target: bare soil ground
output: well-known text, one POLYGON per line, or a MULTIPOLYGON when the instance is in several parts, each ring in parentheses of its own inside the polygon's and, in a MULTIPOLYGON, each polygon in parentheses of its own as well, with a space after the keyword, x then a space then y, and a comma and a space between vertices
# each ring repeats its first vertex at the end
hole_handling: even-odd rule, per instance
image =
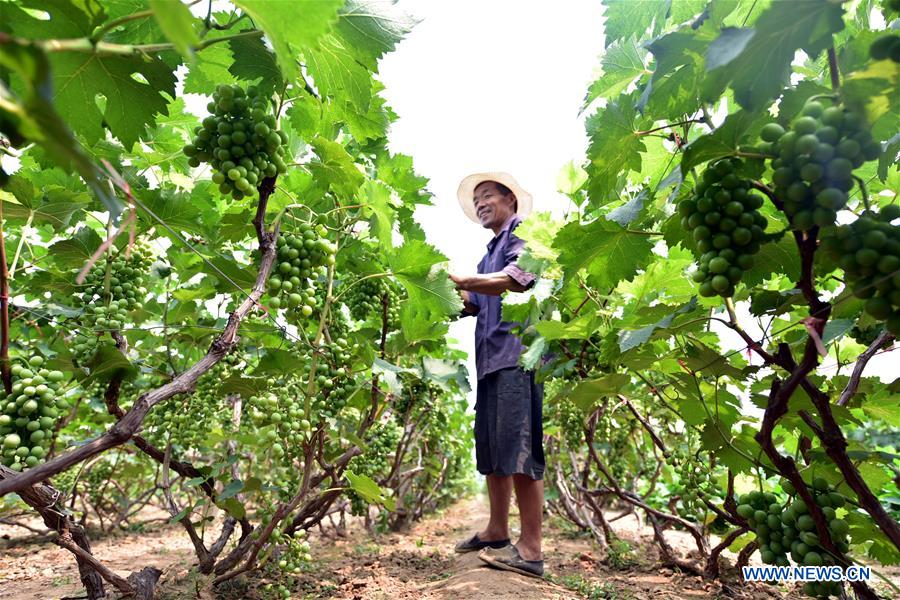
MULTIPOLYGON (((592 540, 551 519, 545 529, 545 565, 549 579, 539 580, 487 567, 472 553, 460 555, 453 552, 455 542, 477 530, 487 521, 485 498, 465 499, 403 532, 383 534, 374 539, 359 527, 341 539, 312 539, 314 565, 296 579, 292 598, 330 598, 350 600, 407 599, 450 600, 490 598, 524 600, 614 599, 625 600, 666 600, 736 598, 750 600, 801 598, 798 588, 740 583, 733 569, 723 568, 723 582, 705 582, 700 578, 660 568, 650 528, 640 527, 632 515, 612 523, 616 533, 625 543, 605 563, 598 560, 599 553, 592 540)), ((262 588, 265 578, 247 578, 212 593, 208 582, 189 573, 194 560, 190 544, 180 527, 161 526, 138 534, 124 534, 93 541, 94 554, 122 576, 150 564, 164 570, 159 597, 166 599, 258 599, 268 597, 262 588)), ((83 596, 74 562, 68 553, 48 543, 0 542, 0 600, 57 600, 83 596)), ((694 548, 689 535, 669 530, 666 537, 683 557, 694 548)), ((724 566, 730 567, 735 555, 726 555, 724 566)), ((0 527, 0 538, 11 531, 0 527)))

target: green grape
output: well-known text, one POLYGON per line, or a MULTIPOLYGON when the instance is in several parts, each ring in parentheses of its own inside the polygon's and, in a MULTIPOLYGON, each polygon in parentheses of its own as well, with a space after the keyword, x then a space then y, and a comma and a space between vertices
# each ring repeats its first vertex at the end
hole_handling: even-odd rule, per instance
POLYGON ((384 307, 383 302, 387 302, 387 321, 389 329, 395 330, 399 328, 400 320, 400 304, 404 298, 402 290, 396 283, 386 277, 377 277, 354 282, 348 289, 344 296, 344 300, 350 311, 351 316, 358 320, 365 320, 373 316, 381 323, 384 307))
POLYGON ((266 177, 272 177, 287 170, 283 159, 287 135, 276 129, 276 119, 271 113, 270 100, 252 86, 245 91, 239 85, 218 85, 207 108, 213 114, 203 120, 194 130, 195 137, 182 149, 193 168, 204 162, 210 163, 214 170, 213 182, 217 184, 221 193, 230 195, 238 200, 252 193, 254 188, 266 177))
POLYGON ((873 140, 862 119, 857 115, 839 106, 824 106, 819 100, 809 100, 786 132, 779 124, 769 123, 762 128, 760 136, 764 143, 770 144, 770 153, 778 158, 771 159, 772 177, 776 195, 784 204, 783 209, 793 228, 802 231, 808 231, 815 227, 826 227, 834 224, 838 211, 845 207, 849 192, 854 186, 853 171, 868 161, 877 159, 881 153, 881 146, 873 140))
POLYGON ((138 239, 130 249, 115 249, 96 262, 88 273, 80 292, 85 311, 81 321, 82 329, 73 337, 71 350, 79 364, 86 364, 96 353, 106 332, 123 328, 128 321, 128 313, 142 305, 147 293, 144 276, 153 266, 155 260, 147 241, 138 239))
MULTIPOLYGON (((823 232, 821 248, 824 254, 844 270, 847 287, 859 298, 866 300, 864 308, 876 321, 883 322, 893 336, 900 336, 900 229, 891 222, 900 217, 900 207, 888 206, 878 212, 865 210, 858 219, 852 223, 828 228, 823 232)), ((878 335, 876 331, 869 343, 878 335)))
MULTIPOLYGON (((800 498, 782 504, 774 494, 755 491, 738 497, 737 513, 747 520, 756 537, 759 544, 761 558, 764 563, 790 567, 791 561, 798 565, 809 566, 836 565, 837 561, 822 545, 808 507, 800 498)), ((821 508, 827 522, 830 536, 838 550, 844 553, 849 549, 848 537, 849 529, 847 522, 837 516, 833 507, 845 505, 846 499, 822 478, 817 477, 808 486, 817 505, 821 508)), ((811 588, 804 587, 804 592, 815 597, 824 598, 840 595, 840 587, 826 586, 811 588)), ((784 479, 781 484, 782 489, 789 494, 794 494, 794 486, 784 479)))
POLYGON ((0 463, 16 471, 20 471, 36 466, 43 461, 55 436, 58 418, 70 408, 70 401, 61 393, 67 376, 61 371, 47 368, 44 357, 33 353, 27 360, 17 360, 11 368, 13 384, 11 393, 7 394, 4 388, 0 388, 0 463))
POLYGON ((268 282, 269 304, 270 308, 288 307, 288 315, 292 320, 301 322, 314 314, 316 301, 314 284, 309 281, 323 272, 327 266, 333 264, 336 251, 335 246, 324 236, 328 232, 324 227, 302 221, 295 231, 280 235, 277 242, 277 263, 268 282))
MULTIPOLYGON (((393 421, 389 420, 373 426, 366 436, 366 450, 363 454, 353 457, 348 466, 348 470, 357 475, 366 475, 377 482, 388 476, 404 429, 393 421)), ((354 492, 350 492, 351 508, 352 514, 359 516, 364 515, 368 503, 354 492)))
POLYGON ((215 428, 224 428, 225 432, 230 432, 232 406, 225 400, 226 394, 222 389, 223 382, 233 375, 243 370, 243 364, 238 355, 232 353, 225 356, 199 379, 193 392, 187 396, 177 396, 159 405, 155 406, 145 419, 143 426, 147 440, 158 447, 165 447, 170 440, 173 446, 183 451, 198 449, 205 446, 210 433, 215 428))
MULTIPOLYGON (((762 198, 750 192, 750 182, 737 176, 742 162, 737 159, 723 159, 709 165, 702 177, 702 183, 696 187, 692 196, 680 202, 677 209, 684 229, 690 232, 695 243, 695 254, 699 257, 698 270, 692 277, 699 286, 700 294, 707 297, 717 295, 725 297, 733 296, 736 284, 740 281, 744 272, 753 266, 753 256, 758 252, 767 220, 757 211, 763 204, 762 198)), ((770 128, 765 136, 772 137, 776 133, 775 128, 770 128)))

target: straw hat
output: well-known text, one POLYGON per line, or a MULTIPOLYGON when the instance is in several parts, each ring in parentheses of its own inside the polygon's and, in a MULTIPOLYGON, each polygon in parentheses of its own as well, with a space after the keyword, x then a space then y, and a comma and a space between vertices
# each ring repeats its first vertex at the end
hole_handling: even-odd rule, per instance
POLYGON ((532 196, 522 188, 510 174, 503 172, 486 172, 469 175, 461 181, 457 193, 459 203, 464 213, 473 221, 480 224, 473 204, 474 190, 481 183, 487 181, 495 181, 508 187, 515 195, 517 199, 517 214, 523 218, 532 212, 532 196))

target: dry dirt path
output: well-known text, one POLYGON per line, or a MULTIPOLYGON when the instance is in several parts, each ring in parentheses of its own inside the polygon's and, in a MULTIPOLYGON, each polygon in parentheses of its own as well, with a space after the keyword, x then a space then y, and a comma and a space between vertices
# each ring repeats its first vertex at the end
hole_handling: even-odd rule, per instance
MULTIPOLYGON (((545 566, 552 580, 539 580, 485 566, 474 553, 460 555, 453 552, 455 542, 481 528, 487 520, 486 499, 479 497, 463 500, 401 532, 382 534, 373 539, 360 527, 340 539, 313 539, 314 569, 301 577, 292 598, 333 598, 347 600, 461 600, 465 599, 564 600, 579 598, 630 600, 658 600, 711 599, 723 597, 721 585, 660 568, 650 529, 640 528, 632 515, 612 523, 615 531, 625 542, 611 560, 601 563, 590 538, 574 533, 552 519, 545 526, 545 566)), ((213 595, 207 583, 188 574, 194 559, 188 539, 177 526, 166 526, 142 533, 124 534, 91 541, 96 555, 122 576, 150 564, 164 570, 160 591, 162 600, 191 599, 254 600, 262 598, 259 579, 253 579, 213 595)), ((56 600, 83 595, 72 557, 49 543, 11 545, 0 540, 0 600, 56 600)), ((767 586, 747 586, 731 580, 730 597, 752 600, 792 597, 767 586)), ((676 551, 686 556, 692 546, 689 536, 670 530, 667 535, 676 551)), ((514 513, 510 522, 517 525, 518 517, 514 513)))

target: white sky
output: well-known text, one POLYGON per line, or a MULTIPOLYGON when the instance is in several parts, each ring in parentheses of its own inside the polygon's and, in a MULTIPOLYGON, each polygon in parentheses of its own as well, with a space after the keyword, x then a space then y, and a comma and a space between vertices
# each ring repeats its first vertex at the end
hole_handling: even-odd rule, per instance
MULTIPOLYGON (((387 87, 383 94, 400 118, 389 131, 390 150, 412 155, 417 172, 429 178, 434 206, 419 208, 415 215, 433 244, 449 258, 452 272, 473 273, 493 233, 466 219, 458 205, 455 192, 461 179, 472 172, 507 170, 534 198, 534 211, 560 211, 568 201, 556 191, 557 173, 566 162, 582 159, 588 143, 579 110, 603 47, 601 4, 596 0, 571 0, 551 6, 545 3, 504 0, 476 1, 399 0, 399 7, 423 20, 379 65, 380 78, 387 87)), ((469 354, 470 382, 474 385, 474 319, 468 318, 452 323, 450 333, 469 354)))

